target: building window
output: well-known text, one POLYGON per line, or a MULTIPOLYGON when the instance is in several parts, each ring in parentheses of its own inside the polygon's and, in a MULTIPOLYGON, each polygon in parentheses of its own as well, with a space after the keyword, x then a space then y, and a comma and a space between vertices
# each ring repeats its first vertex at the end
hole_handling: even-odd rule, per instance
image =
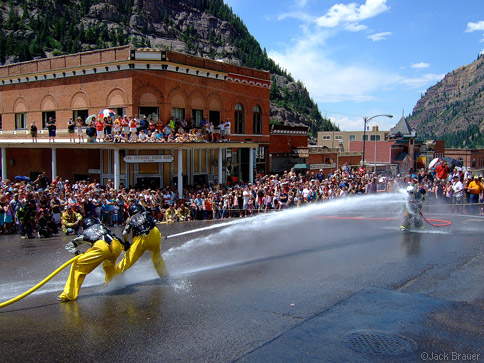
POLYGON ((349 141, 356 141, 356 135, 352 134, 350 134, 349 137, 349 141))
POLYGON ((262 134, 262 122, 261 109, 259 105, 255 105, 253 111, 253 130, 254 134, 262 134))
POLYGON ((220 112, 218 111, 209 111, 209 121, 215 126, 213 127, 218 127, 220 123, 220 112))
POLYGON ((27 114, 25 113, 18 113, 16 114, 15 115, 15 126, 16 130, 27 129, 27 114))
POLYGON ((126 113, 126 108, 119 107, 117 108, 112 109, 116 112, 116 116, 115 117, 119 116, 123 117, 126 113))
POLYGON ((256 159, 257 161, 261 161, 265 159, 265 147, 257 147, 256 150, 256 159))
POLYGON ((150 120, 154 120, 152 121, 157 122, 159 118, 159 108, 157 107, 139 107, 139 119, 141 119, 145 116, 146 116, 148 121, 150 120))
POLYGON ((243 134, 245 131, 245 118, 243 105, 241 103, 237 103, 235 107, 235 133, 238 134, 243 134))
POLYGON ((198 128, 200 127, 201 120, 203 119, 203 110, 192 109, 192 118, 194 126, 198 128))
POLYGON ((343 136, 335 136, 335 140, 343 140, 343 136))
MULTIPOLYGON (((52 117, 53 120, 56 120, 56 116, 55 111, 44 111, 46 112, 42 112, 42 128, 46 128, 47 121, 52 117)), ((56 127, 61 128, 58 123, 56 127)), ((67 120, 64 121, 67 123, 67 120)), ((67 127, 66 125, 65 127, 67 127)))
POLYGON ((181 120, 185 119, 185 109, 183 108, 179 108, 173 107, 172 110, 172 117, 176 120, 177 117, 180 121, 181 120))
POLYGON ((380 135, 370 135, 370 140, 373 141, 380 141, 380 135))
POLYGON ((331 136, 327 135, 324 135, 322 139, 325 140, 331 140, 331 136))
POLYGON ((363 140, 364 141, 368 141, 368 135, 363 135, 362 141, 363 140))

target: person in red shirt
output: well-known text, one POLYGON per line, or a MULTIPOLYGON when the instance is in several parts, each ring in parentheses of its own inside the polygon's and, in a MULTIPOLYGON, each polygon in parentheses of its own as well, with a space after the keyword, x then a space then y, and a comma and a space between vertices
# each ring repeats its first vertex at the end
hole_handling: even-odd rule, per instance
POLYGON ((137 122, 136 118, 131 118, 130 116, 129 125, 130 137, 129 141, 132 142, 136 142, 137 140, 137 122))
POLYGON ((104 140, 104 124, 102 119, 100 118, 98 118, 95 124, 96 129, 97 133, 97 138, 99 141, 100 142, 104 140))
POLYGON ((435 170, 436 176, 438 180, 446 180, 448 176, 449 172, 449 169, 446 162, 442 160, 441 160, 438 166, 437 166, 435 170))
POLYGON ((129 120, 127 116, 125 114, 124 117, 121 121, 121 126, 122 134, 123 138, 124 138, 128 139, 130 135, 129 134, 129 120))

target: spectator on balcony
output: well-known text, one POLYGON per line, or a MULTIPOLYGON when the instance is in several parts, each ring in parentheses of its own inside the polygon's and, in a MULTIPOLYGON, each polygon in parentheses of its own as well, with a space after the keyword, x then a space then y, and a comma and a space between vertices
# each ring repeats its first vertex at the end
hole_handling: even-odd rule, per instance
POLYGON ((100 142, 104 141, 104 124, 102 119, 100 118, 98 118, 95 125, 98 142, 100 142))
POLYGON ((78 139, 79 143, 81 143, 81 139, 83 143, 84 142, 83 129, 82 130, 83 125, 83 121, 81 117, 78 117, 76 123, 78 139))
POLYGON ((129 138, 130 133, 129 126, 129 120, 126 114, 123 118, 121 121, 121 132, 122 136, 125 140, 129 138))
POLYGON ((104 117, 104 128, 105 140, 111 139, 112 137, 113 120, 112 119, 109 115, 108 117, 104 117))
POLYGON ((49 117, 49 118, 46 125, 48 129, 49 144, 51 142, 55 142, 56 132, 56 121, 52 118, 54 117, 49 117))
POLYGON ((75 134, 74 136, 75 128, 75 124, 71 116, 67 122, 67 129, 69 136, 69 141, 71 142, 75 142, 75 134))
POLYGON ((37 142, 37 135, 38 129, 35 121, 34 119, 31 123, 30 128, 30 133, 32 138, 32 142, 37 142))

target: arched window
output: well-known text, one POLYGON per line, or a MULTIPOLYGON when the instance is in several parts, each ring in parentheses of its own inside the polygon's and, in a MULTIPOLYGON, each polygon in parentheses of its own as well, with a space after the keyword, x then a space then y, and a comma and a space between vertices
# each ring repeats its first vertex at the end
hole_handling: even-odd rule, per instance
POLYGON ((262 134, 262 118, 261 109, 259 105, 255 105, 253 111, 253 133, 256 134, 262 134))
POLYGON ((238 134, 243 134, 245 131, 245 117, 243 105, 241 103, 237 103, 235 107, 235 133, 238 134))

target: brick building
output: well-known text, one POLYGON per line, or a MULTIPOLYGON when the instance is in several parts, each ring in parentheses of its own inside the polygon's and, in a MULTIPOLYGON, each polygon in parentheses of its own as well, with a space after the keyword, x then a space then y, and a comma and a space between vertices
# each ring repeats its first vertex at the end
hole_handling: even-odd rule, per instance
POLYGON ((271 125, 270 132, 269 161, 269 169, 271 173, 280 173, 286 170, 290 170, 295 164, 306 163, 306 153, 300 154, 300 149, 307 149, 309 128, 306 126, 293 126, 271 125))
POLYGON ((270 73, 174 52, 149 49, 134 49, 128 46, 26 62, 0 67, 0 103, 1 125, 0 146, 2 150, 2 176, 10 178, 16 175, 50 170, 51 174, 73 179, 89 177, 103 182, 110 178, 126 185, 135 185, 148 180, 152 185, 164 186, 181 179, 190 184, 208 182, 219 179, 223 181, 231 174, 248 181, 253 177, 253 169, 268 171, 267 152, 269 141, 269 103, 270 73), (118 115, 131 115, 166 122, 171 118, 191 118, 197 127, 204 118, 213 122, 216 127, 227 119, 231 122, 231 143, 129 144, 107 144, 31 143, 28 132, 30 121, 36 120, 39 130, 39 139, 47 138, 46 121, 50 116, 56 120, 59 137, 66 136, 67 119, 97 114, 103 108, 111 108, 118 115), (124 157, 128 155, 172 155, 172 161, 164 163, 124 163, 124 157))
POLYGON ((484 149, 465 149, 449 148, 445 150, 445 156, 461 161, 464 167, 469 168, 480 171, 484 170, 484 149))

